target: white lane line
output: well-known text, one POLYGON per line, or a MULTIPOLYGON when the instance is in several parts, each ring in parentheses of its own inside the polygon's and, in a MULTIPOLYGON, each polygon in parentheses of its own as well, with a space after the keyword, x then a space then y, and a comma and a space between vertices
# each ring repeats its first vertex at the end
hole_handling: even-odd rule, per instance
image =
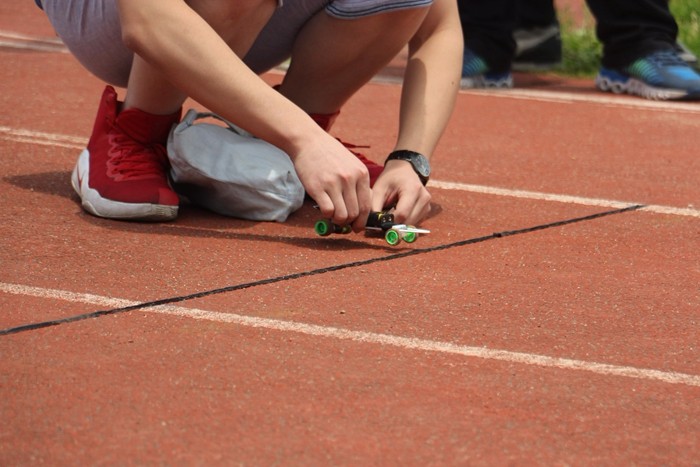
POLYGON ((592 206, 608 207, 616 209, 621 209, 637 205, 645 205, 640 210, 663 214, 693 217, 700 218, 700 210, 691 207, 683 208, 659 205, 647 205, 641 203, 582 197, 577 196, 537 192, 522 190, 501 188, 481 185, 460 183, 435 180, 430 180, 429 187, 450 190, 466 191, 476 193, 518 198, 592 206))
MULTIPOLYGON (((583 88, 581 92, 569 92, 550 89, 530 89, 524 88, 502 89, 461 89, 459 93, 468 95, 506 99, 535 101, 539 102, 565 104, 588 103, 624 109, 660 111, 666 112, 700 114, 700 104, 691 102, 669 101, 653 101, 631 96, 605 93, 596 90, 593 80, 591 78, 589 90, 583 88)), ((379 74, 372 80, 377 83, 394 85, 402 83, 402 78, 389 75, 379 74)))
MULTIPOLYGON (((607 207, 619 209, 646 203, 631 202, 603 199, 589 198, 570 195, 556 194, 504 188, 436 180, 430 180, 429 187, 450 190, 464 191, 508 197, 593 206, 607 207)), ((24 129, 18 129, 0 125, 0 139, 25 143, 61 147, 80 150, 84 149, 87 140, 83 137, 48 133, 24 129)), ((646 205, 641 210, 655 213, 700 218, 700 210, 690 207, 685 208, 657 205, 646 205)))
POLYGON ((56 37, 50 37, 30 35, 20 33, 12 31, 0 30, 0 38, 11 39, 31 42, 35 42, 50 43, 56 45, 64 45, 60 38, 56 37))
POLYGON ((591 79, 591 93, 576 93, 560 91, 539 89, 504 89, 462 90, 461 92, 467 94, 500 98, 574 104, 579 102, 596 104, 627 109, 663 111, 685 113, 700 113, 700 103, 671 101, 655 101, 629 96, 608 94, 597 92, 591 79))
POLYGON ((23 34, 10 31, 0 30, 0 47, 20 49, 21 50, 28 50, 42 52, 51 52, 68 53, 68 49, 58 37, 42 37, 23 34))
MULTIPOLYGON (((312 336, 355 341, 360 343, 386 345, 406 350, 415 350, 457 355, 461 356, 566 370, 583 371, 608 376, 627 377, 673 384, 679 384, 700 387, 700 376, 684 373, 617 365, 503 350, 461 345, 452 343, 345 329, 283 320, 255 317, 168 305, 142 309, 144 311, 256 328, 261 328, 284 332, 292 332, 312 336)), ((68 291, 36 287, 0 282, 0 291, 10 294, 60 300, 116 308, 137 305, 139 302, 90 294, 76 293, 68 291)))
POLYGON ((52 45, 49 43, 45 44, 33 43, 26 43, 14 41, 11 41, 0 39, 0 47, 16 49, 23 50, 28 50, 40 52, 49 52, 68 53, 67 49, 64 47, 56 45, 52 45))
POLYGON ((82 137, 42 132, 32 130, 17 128, 13 128, 0 125, 0 139, 31 144, 43 145, 77 149, 83 149, 87 143, 87 138, 82 137))

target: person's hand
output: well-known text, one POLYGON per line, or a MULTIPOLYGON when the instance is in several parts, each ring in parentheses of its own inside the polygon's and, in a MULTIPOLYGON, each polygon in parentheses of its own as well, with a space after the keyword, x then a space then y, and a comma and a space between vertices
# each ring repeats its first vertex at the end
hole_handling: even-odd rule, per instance
POLYGON ((317 204, 323 216, 328 218, 337 225, 350 225, 354 231, 358 232, 364 229, 369 213, 372 199, 367 168, 346 148, 337 140, 330 136, 326 136, 304 146, 294 159, 295 169, 307 193, 317 204))
POLYGON ((372 192, 372 211, 381 211, 390 206, 395 205, 393 213, 396 222, 411 225, 417 225, 429 215, 431 195, 423 185, 409 162, 400 160, 393 160, 386 163, 384 170, 375 183, 372 192))

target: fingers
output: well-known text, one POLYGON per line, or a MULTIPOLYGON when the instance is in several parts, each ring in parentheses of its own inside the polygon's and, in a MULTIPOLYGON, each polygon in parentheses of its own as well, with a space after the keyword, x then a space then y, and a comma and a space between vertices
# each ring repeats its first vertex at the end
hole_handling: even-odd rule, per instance
POLYGON ((394 211, 394 215, 396 223, 402 223, 410 225, 418 225, 421 221, 427 217, 430 212, 431 207, 430 205, 431 195, 425 188, 421 186, 421 190, 418 192, 416 197, 412 200, 408 196, 403 196, 399 198, 394 211))
POLYGON ((369 176, 366 172, 356 180, 348 181, 341 192, 337 192, 330 196, 333 212, 328 214, 333 223, 340 225, 351 225, 353 231, 358 232, 365 228, 371 205, 371 191, 369 185, 369 176))
POLYGON ((323 216, 329 219, 334 223, 340 225, 350 225, 355 232, 364 229, 371 206, 372 195, 369 185, 369 176, 366 168, 358 161, 358 166, 346 173, 327 173, 314 183, 310 183, 306 186, 307 192, 316 202, 323 216))
POLYGON ((390 166, 387 164, 384 171, 375 184, 373 190, 372 209, 377 212, 394 205, 394 218, 397 223, 403 223, 411 225, 416 225, 426 218, 430 212, 431 194, 422 184, 409 165, 402 162, 390 166))
POLYGON ((365 228, 370 211, 372 199, 372 196, 369 184, 369 173, 367 176, 360 179, 355 192, 357 196, 356 198, 358 210, 357 215, 352 223, 352 227, 353 231, 358 232, 362 231, 365 228))

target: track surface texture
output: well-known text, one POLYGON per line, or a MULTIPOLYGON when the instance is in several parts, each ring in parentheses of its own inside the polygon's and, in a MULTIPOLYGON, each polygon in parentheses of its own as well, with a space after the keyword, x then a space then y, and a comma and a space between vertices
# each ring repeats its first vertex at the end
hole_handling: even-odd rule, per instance
MULTIPOLYGON (((524 75, 514 91, 461 91, 448 129, 433 159, 433 215, 423 225, 432 232, 413 243, 390 247, 380 239, 356 234, 322 238, 312 232, 317 212, 307 204, 284 224, 244 222, 183 205, 177 221, 157 225, 102 220, 84 213, 70 186, 70 171, 87 140, 102 85, 61 48, 33 1, 0 2, 0 203, 0 465, 699 465, 700 440, 700 104, 660 103, 597 93, 590 80, 569 80, 552 75, 524 75)), ((390 150, 397 131, 401 56, 345 107, 333 132, 344 140, 369 145, 367 156, 380 162, 390 150)), ((282 79, 280 72, 265 76, 271 83, 282 79)))

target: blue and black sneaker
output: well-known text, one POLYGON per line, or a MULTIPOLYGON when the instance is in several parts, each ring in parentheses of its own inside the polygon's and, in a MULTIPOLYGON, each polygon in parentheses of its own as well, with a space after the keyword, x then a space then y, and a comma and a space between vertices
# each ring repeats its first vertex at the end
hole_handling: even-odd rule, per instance
POLYGON ((513 88, 513 78, 510 71, 500 72, 491 72, 486 62, 479 56, 469 49, 465 48, 463 59, 463 63, 461 85, 462 88, 513 88))
POLYGON ((700 100, 700 74, 681 58, 676 51, 668 50, 658 51, 636 61, 624 69, 617 70, 602 68, 595 80, 597 88, 605 92, 626 93, 653 100, 700 100))

